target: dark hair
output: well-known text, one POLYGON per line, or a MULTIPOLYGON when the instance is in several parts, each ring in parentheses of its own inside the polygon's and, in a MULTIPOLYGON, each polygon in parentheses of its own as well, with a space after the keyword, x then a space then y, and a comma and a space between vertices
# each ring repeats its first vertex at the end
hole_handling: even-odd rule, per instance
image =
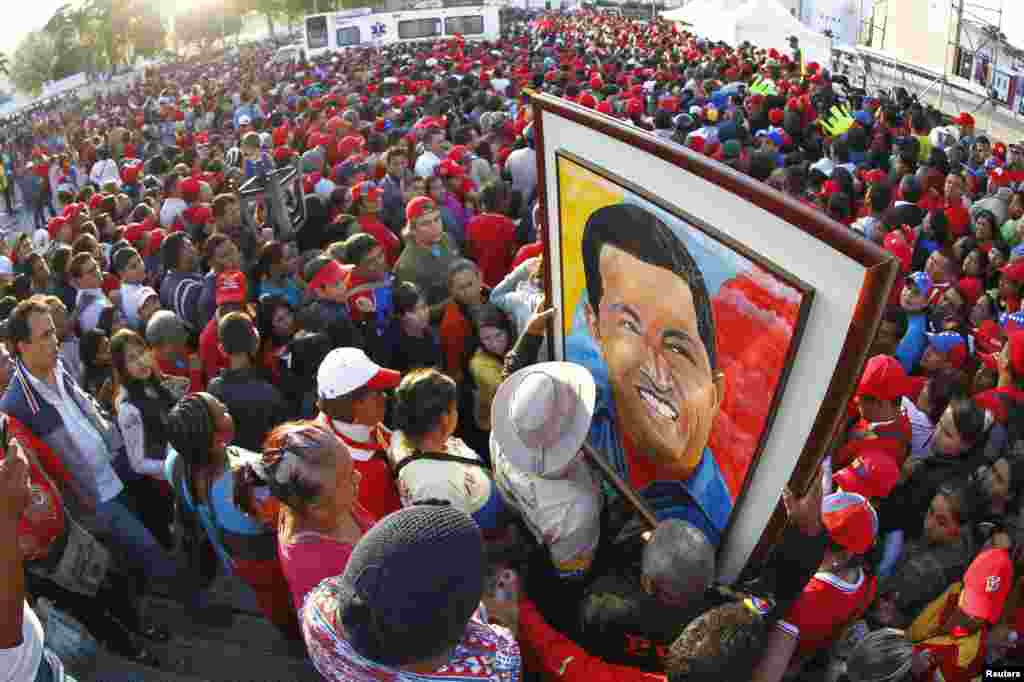
POLYGON ((253 284, 253 292, 258 287, 262 278, 269 275, 272 266, 285 258, 284 244, 279 241, 273 240, 267 242, 260 248, 257 260, 250 273, 250 280, 253 284))
POLYGON ((183 464, 184 482, 194 501, 200 499, 194 483, 195 473, 211 465, 210 452, 213 446, 215 431, 214 419, 205 398, 210 395, 202 392, 184 396, 168 413, 166 429, 168 441, 180 455, 183 464))
POLYGON ((884 213, 887 209, 892 201, 892 189, 891 185, 884 181, 875 184, 871 186, 870 201, 870 208, 873 213, 884 213))
POLYGON ((119 250, 115 253, 111 263, 111 272, 117 276, 124 271, 135 256, 141 257, 138 251, 130 246, 119 250))
POLYGON ((73 255, 71 248, 66 245, 61 245, 54 250, 50 257, 50 265, 52 273, 62 280, 66 281, 67 279, 70 261, 73 255))
POLYGON ((396 428, 401 429, 410 439, 416 439, 428 433, 437 427, 442 417, 448 413, 456 403, 457 395, 456 383, 448 376, 434 369, 417 369, 404 376, 395 393, 395 410, 394 419, 396 428))
POLYGON ((394 286, 392 296, 394 313, 396 317, 400 317, 408 312, 412 312, 423 298, 422 290, 413 282, 399 282, 394 286))
POLYGON ((600 268, 600 256, 603 247, 608 246, 621 250, 645 263, 670 271, 680 277, 691 290, 699 334, 707 353, 711 370, 716 369, 716 351, 715 330, 709 295, 702 274, 682 240, 654 214, 637 206, 618 204, 597 209, 587 220, 582 239, 582 255, 589 302, 596 318, 603 294, 603 283, 600 268))
POLYGON ((81 334, 79 352, 82 364, 86 370, 97 368, 96 361, 98 356, 100 347, 102 341, 108 338, 107 333, 100 328, 94 328, 86 331, 81 334))
POLYGON ((937 423, 950 402, 954 397, 966 394, 966 387, 962 373, 958 370, 950 368, 942 368, 932 373, 928 383, 931 406, 928 413, 928 417, 933 424, 937 423))
POLYGON ((277 346, 287 343, 290 339, 279 338, 274 332, 273 318, 277 310, 283 306, 294 314, 294 310, 287 298, 280 294, 268 294, 260 297, 257 308, 257 329, 262 339, 273 346, 277 346))
POLYGON ((488 211, 495 212, 502 208, 507 202, 509 194, 509 187, 504 181, 496 180, 485 185, 481 192, 481 200, 484 208, 488 211))
POLYGON ((891 628, 884 628, 870 632, 854 646, 847 659, 846 666, 846 679, 850 682, 904 682, 913 679, 911 670, 914 650, 914 645, 907 637, 904 631, 891 628))
POLYGON ((750 679, 754 668, 761 657, 767 631, 764 616, 744 601, 737 600, 720 605, 706 611, 690 622, 671 646, 665 662, 665 669, 669 682, 717 682, 750 679))
POLYGON ((368 255, 373 249, 379 246, 378 240, 373 235, 363 232, 358 232, 347 238, 343 243, 343 249, 345 261, 349 264, 358 266, 368 255))
POLYGON ((165 270, 173 270, 177 269, 180 259, 180 255, 184 247, 188 235, 184 232, 175 232, 167 236, 163 241, 161 245, 161 261, 162 265, 165 270))
POLYGON ((224 316, 218 323, 218 331, 220 342, 223 347, 225 354, 230 355, 255 353, 257 336, 251 318, 246 314, 239 312, 233 312, 224 316))
POLYGON ((17 344, 31 342, 31 331, 29 321, 29 317, 34 314, 41 314, 50 315, 50 310, 42 296, 33 296, 26 300, 19 302, 14 308, 8 317, 5 325, 6 337, 15 355, 20 355, 17 344))
POLYGON ((462 272, 469 271, 480 274, 479 266, 473 261, 466 258, 458 258, 451 262, 448 268, 447 275, 447 283, 450 290, 454 278, 462 272))
POLYGON ((953 420, 961 439, 973 446, 978 445, 983 438, 986 427, 985 412, 972 399, 964 397, 958 397, 951 400, 949 406, 952 410, 953 420))

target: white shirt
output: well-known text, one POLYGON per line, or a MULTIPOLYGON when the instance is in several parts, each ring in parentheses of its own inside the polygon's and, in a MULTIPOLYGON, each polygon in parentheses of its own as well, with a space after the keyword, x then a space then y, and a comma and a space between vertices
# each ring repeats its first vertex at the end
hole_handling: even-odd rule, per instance
POLYGON ((160 212, 160 223, 163 228, 168 228, 172 227, 177 218, 186 210, 187 205, 183 199, 174 197, 165 199, 160 212))
POLYGON ((84 289, 78 290, 76 298, 76 308, 80 311, 78 318, 81 330, 83 333, 95 328, 98 323, 99 317, 105 307, 112 303, 100 287, 92 289, 84 289), (91 299, 83 308, 83 299, 87 297, 91 299))
POLYGON ((436 167, 440 164, 441 160, 436 154, 429 150, 425 150, 417 159, 414 169, 417 176, 427 178, 434 175, 436 167))
MULTIPOLYGON (((45 381, 41 381, 29 372, 25 372, 29 380, 42 398, 58 411, 64 427, 75 446, 92 467, 91 475, 96 484, 99 503, 105 503, 120 494, 124 487, 122 482, 112 466, 113 454, 109 452, 105 441, 74 400, 67 392, 65 380, 58 380, 56 389, 45 381)), ((56 374, 59 378, 64 369, 58 361, 56 374)))
POLYGON ((94 163, 90 172, 90 180, 101 187, 108 182, 116 182, 120 187, 120 177, 117 163, 111 159, 103 159, 94 163))
POLYGON ((41 623, 36 615, 26 601, 24 605, 24 614, 22 630, 22 642, 18 645, 11 649, 0 649, 0 682, 32 682, 36 677, 43 655, 43 647, 44 635, 41 623))
POLYGON ((157 478, 163 478, 164 470, 164 461, 146 457, 145 432, 141 413, 136 406, 128 401, 123 389, 118 394, 116 403, 117 409, 117 420, 125 445, 131 467, 136 473, 157 478))
POLYGON ((903 397, 901 401, 902 408, 909 418, 912 430, 911 459, 922 459, 929 453, 929 445, 935 430, 935 426, 924 412, 919 409, 916 404, 907 397, 903 397))

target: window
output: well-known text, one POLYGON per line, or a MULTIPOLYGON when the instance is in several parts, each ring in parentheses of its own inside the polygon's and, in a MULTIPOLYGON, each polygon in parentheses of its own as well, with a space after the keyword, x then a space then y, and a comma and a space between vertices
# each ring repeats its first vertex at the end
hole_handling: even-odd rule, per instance
POLYGON ((329 47, 329 39, 327 27, 327 16, 309 17, 306 22, 307 42, 309 49, 317 49, 329 47))
POLYGON ((399 39, 413 39, 434 37, 441 35, 441 20, 438 18, 427 18, 414 20, 400 21, 398 26, 399 39))
POLYGON ((361 41, 359 27, 357 26, 350 26, 337 29, 337 47, 344 47, 358 45, 361 41))
POLYGON ((472 16, 453 17, 445 19, 445 33, 448 35, 458 34, 465 35, 476 35, 484 33, 484 17, 480 15, 472 16))

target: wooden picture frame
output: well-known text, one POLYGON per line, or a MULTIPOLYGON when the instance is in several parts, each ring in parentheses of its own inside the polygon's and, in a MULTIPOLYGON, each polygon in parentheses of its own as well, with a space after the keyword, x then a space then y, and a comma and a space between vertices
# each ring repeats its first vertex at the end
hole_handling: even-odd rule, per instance
POLYGON ((578 248, 583 199, 595 206, 604 200, 590 196, 585 182, 608 182, 611 197, 655 211, 665 224, 675 219, 694 234, 699 234, 754 264, 758 273, 766 273, 799 293, 795 314, 787 318, 791 333, 763 423, 719 546, 719 578, 728 582, 764 557, 783 529, 786 518, 779 498, 785 485, 799 493, 806 490, 846 417, 848 405, 900 266, 892 256, 845 226, 767 186, 716 161, 620 121, 559 98, 532 93, 534 146, 537 152, 539 201, 546 211, 545 272, 549 300, 558 310, 550 337, 554 359, 574 359, 567 345, 577 332, 586 292, 580 293, 578 248), (579 183, 562 198, 569 181, 579 183))

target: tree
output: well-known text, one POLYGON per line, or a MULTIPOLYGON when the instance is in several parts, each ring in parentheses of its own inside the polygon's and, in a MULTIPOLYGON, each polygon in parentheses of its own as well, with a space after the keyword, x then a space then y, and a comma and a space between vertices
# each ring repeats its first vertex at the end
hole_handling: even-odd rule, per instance
POLYGON ((0 52, 0 73, 7 78, 10 74, 10 67, 9 58, 4 54, 0 52))
POLYGON ((57 60, 56 44, 53 38, 44 31, 36 31, 28 34, 22 39, 14 53, 9 75, 18 90, 34 95, 40 92, 44 83, 53 78, 53 68, 57 60))

